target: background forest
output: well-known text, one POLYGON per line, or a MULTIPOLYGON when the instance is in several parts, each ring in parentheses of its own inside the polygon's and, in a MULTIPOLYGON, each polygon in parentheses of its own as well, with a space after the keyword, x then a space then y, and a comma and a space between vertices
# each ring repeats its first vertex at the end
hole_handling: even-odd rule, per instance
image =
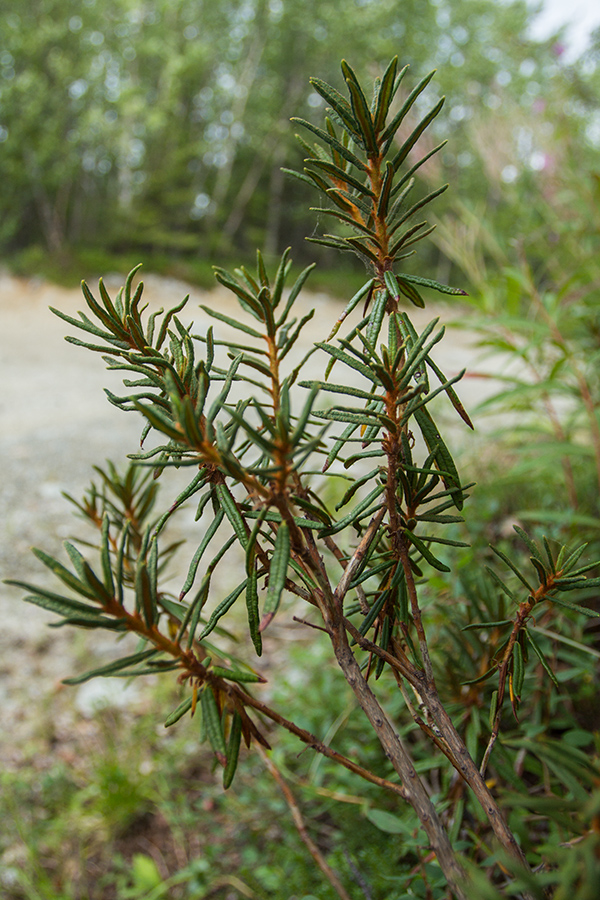
MULTIPOLYGON (((68 285, 144 263, 144 271, 173 275, 206 287, 214 285, 211 266, 246 263, 261 246, 269 263, 289 245, 297 268, 319 261, 310 285, 347 299, 365 277, 360 262, 305 240, 327 223, 308 209, 316 200, 306 185, 281 170, 302 168, 292 115, 322 124, 325 105, 309 84, 311 74, 340 87, 339 59, 346 58, 366 85, 398 54, 412 87, 434 67, 438 72, 406 123, 407 134, 443 94, 447 102, 419 145, 418 158, 444 140, 446 147, 419 170, 417 181, 421 197, 448 180, 452 188, 436 200, 432 239, 419 252, 419 271, 470 292, 461 315, 505 377, 473 417, 481 429, 470 449, 461 451, 478 483, 470 503, 470 523, 456 533, 472 544, 452 574, 434 573, 430 597, 490 610, 495 591, 465 572, 469 564, 490 562, 489 542, 518 554, 512 524, 523 524, 537 540, 588 543, 586 558, 600 557, 600 303, 600 32, 577 60, 567 56, 561 35, 533 42, 529 28, 535 6, 518 0, 347 0, 304 0, 1 0, 0 16, 0 266, 28 278, 37 274, 68 285), (485 411, 502 414, 497 430, 481 419, 485 411)), ((192 900, 283 897, 324 900, 336 895, 312 866, 276 782, 265 782, 265 761, 247 757, 226 800, 193 728, 162 730, 156 711, 172 708, 178 688, 151 682, 126 710, 116 704, 83 716, 73 708, 72 689, 29 685, 23 704, 38 721, 27 743, 8 750, 0 788, 0 886, 10 900, 192 900)), ((511 721, 502 792, 514 830, 560 863, 555 897, 595 900, 600 806, 596 765, 600 744, 597 665, 600 649, 595 621, 566 608, 560 630, 541 622, 537 635, 552 663, 558 690, 543 690, 537 657, 528 662, 528 700, 519 726, 511 721), (548 793, 535 801, 521 786, 544 778, 548 793), (565 748, 560 757, 535 756, 545 739, 565 748), (576 830, 573 855, 564 842, 576 830)), ((271 756, 291 786, 317 845, 357 897, 369 900, 444 897, 413 820, 397 806, 382 807, 350 774, 334 775, 327 762, 300 756, 294 740, 282 737, 271 756)), ((377 763, 381 751, 359 720, 318 643, 312 644, 313 679, 307 683, 304 644, 280 633, 282 672, 272 695, 310 729, 377 763)), ((455 624, 433 618, 431 627, 445 651, 448 685, 460 683, 455 660, 482 652, 486 637, 464 625, 462 605, 455 624)), ((488 737, 487 710, 459 697, 456 705, 473 755, 488 737)), ((419 768, 441 792, 439 769, 416 749, 419 768)), ((68 650, 84 667, 92 646, 77 634, 68 650)), ((478 841, 481 827, 467 806, 464 821, 478 841)), ((598 591, 591 589, 582 602, 599 611, 598 591)), ((481 897, 500 900, 494 889, 482 883, 481 897)), ((492 851, 481 843, 480 860, 492 851)))
MULTIPOLYGON (((189 263, 262 249, 273 255, 290 244, 298 264, 320 252, 303 241, 314 229, 310 192, 281 172, 299 158, 289 113, 320 122, 324 102, 308 85, 311 71, 334 83, 340 57, 350 59, 360 78, 372 78, 396 52, 417 80, 433 68, 441 70, 421 104, 433 103, 436 91, 448 98, 428 140, 449 140, 446 150, 424 169, 424 177, 451 181, 454 190, 438 206, 438 218, 446 220, 449 205, 455 208, 462 228, 486 227, 488 241, 477 241, 480 255, 514 254, 515 240, 542 257, 552 239, 553 255, 563 249, 554 220, 568 207, 571 220, 578 204, 594 203, 599 185, 593 173, 600 142, 598 40, 583 58, 566 65, 559 36, 538 44, 527 37, 532 8, 524 2, 504 3, 493 0, 404 0, 356 0, 339 15, 339 3, 324 0, 145 0, 38 0, 29 4, 6 0, 0 8, 0 183, 0 257, 27 272, 43 263, 64 273, 68 259, 83 258, 85 275, 103 268, 103 253, 160 265, 189 263)), ((440 236, 440 251, 431 264, 446 270, 455 253, 440 236)), ((472 259, 466 275, 476 286, 482 271, 472 259)), ((418 102, 415 117, 425 110, 418 102)))

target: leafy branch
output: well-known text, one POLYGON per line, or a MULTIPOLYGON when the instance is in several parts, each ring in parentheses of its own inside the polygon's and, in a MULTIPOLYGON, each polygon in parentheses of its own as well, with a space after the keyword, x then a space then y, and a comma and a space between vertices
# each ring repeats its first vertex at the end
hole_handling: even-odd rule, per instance
MULTIPOLYGON (((186 304, 145 316, 142 282, 134 289, 135 269, 114 301, 100 281, 100 301, 83 285, 88 311, 76 318, 56 313, 85 336, 70 342, 102 354, 108 368, 124 372, 125 396, 106 392, 111 403, 144 419, 140 449, 124 477, 110 465, 77 508, 98 530, 96 569, 72 543, 65 543, 71 569, 39 550, 36 554, 68 590, 59 594, 21 580, 11 581, 28 592, 25 599, 59 615, 58 624, 131 633, 139 639, 137 652, 66 681, 72 684, 96 676, 173 672, 189 693, 165 721, 169 727, 188 714, 199 715, 227 789, 234 780, 241 743, 269 748, 264 720, 283 728, 320 753, 407 802, 414 808, 452 893, 461 900, 469 895, 468 880, 442 819, 378 690, 387 670, 421 732, 443 754, 476 799, 491 831, 517 870, 528 873, 528 862, 484 775, 500 729, 506 688, 516 715, 530 647, 551 679, 552 669, 527 627, 534 611, 544 603, 585 614, 587 608, 564 598, 562 593, 600 585, 600 580, 585 577, 592 566, 575 567, 583 549, 553 555, 546 541, 542 550, 521 530, 539 585, 533 586, 517 564, 496 550, 528 593, 524 601, 493 572, 496 585, 517 606, 514 615, 493 624, 500 634, 493 661, 479 682, 498 672, 498 688, 492 698, 491 736, 480 767, 440 695, 421 587, 433 574, 450 572, 466 543, 456 537, 471 484, 464 483, 434 416, 434 399, 445 397, 467 427, 474 427, 454 388, 465 370, 447 378, 431 355, 445 334, 435 318, 419 333, 401 303, 425 306, 420 288, 461 296, 464 291, 397 269, 408 249, 430 233, 426 222, 411 221, 448 186, 413 200, 414 174, 438 148, 411 165, 411 151, 443 106, 440 100, 400 142, 397 133, 433 76, 424 77, 397 108, 392 106, 405 74, 392 59, 369 102, 352 68, 341 63, 349 99, 317 78, 311 84, 330 106, 324 129, 299 120, 321 143, 304 146, 309 155, 301 177, 334 205, 325 211, 353 234, 324 235, 319 241, 357 254, 370 268, 370 277, 351 300, 325 340, 317 342, 297 365, 290 365, 290 353, 314 312, 295 314, 311 266, 287 288, 292 263, 286 250, 271 277, 259 252, 255 271, 214 269, 217 280, 236 298, 237 316, 204 305, 209 317, 236 330, 236 341, 220 340, 212 330, 197 336, 178 316, 186 304), (269 625, 292 604, 308 604, 303 621, 327 635, 337 663, 396 775, 386 779, 340 753, 254 696, 266 679, 254 667, 269 625), (200 536, 177 597, 162 588, 162 576, 177 547, 161 547, 163 530, 182 507, 194 499, 200 536), (155 519, 156 478, 172 467, 187 467, 194 473, 176 500, 155 519), (239 659, 217 644, 233 607, 244 596, 248 638, 239 659), (335 479, 343 467, 351 483, 337 505, 321 493, 317 479, 335 479), (223 560, 234 560, 240 575, 229 593, 223 588, 223 560), (362 319, 343 337, 337 337, 344 321, 363 303, 362 319), (315 359, 325 360, 325 373, 300 380, 301 374, 315 375, 315 359), (143 449, 151 434, 159 444, 143 449)), ((468 627, 490 628, 486 621, 468 627)))

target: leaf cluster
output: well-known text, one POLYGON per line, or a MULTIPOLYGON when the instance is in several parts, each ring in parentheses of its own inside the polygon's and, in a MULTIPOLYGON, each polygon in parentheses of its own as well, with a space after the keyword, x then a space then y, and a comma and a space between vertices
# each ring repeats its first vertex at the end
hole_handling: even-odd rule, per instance
POLYGON ((398 71, 398 57, 393 58, 381 79, 376 80, 371 101, 367 98, 352 68, 342 60, 342 72, 349 94, 348 100, 334 88, 319 79, 311 79, 312 88, 329 104, 324 128, 318 127, 303 119, 292 119, 319 139, 320 143, 310 145, 300 135, 296 135, 307 155, 304 173, 284 170, 315 188, 333 205, 315 210, 320 214, 332 217, 351 231, 351 235, 329 234, 308 240, 344 251, 352 251, 375 269, 380 290, 386 299, 379 298, 381 309, 390 308, 402 297, 422 308, 425 304, 418 288, 422 286, 449 294, 465 294, 461 289, 448 287, 430 279, 406 273, 392 275, 393 264, 415 253, 408 249, 431 233, 426 221, 415 223, 412 218, 448 188, 447 184, 414 201, 411 196, 415 184, 414 173, 445 145, 444 141, 404 171, 403 167, 420 137, 440 112, 444 103, 444 97, 421 119, 406 138, 398 140, 398 134, 435 72, 429 73, 407 96, 395 112, 393 105, 409 66, 398 71))

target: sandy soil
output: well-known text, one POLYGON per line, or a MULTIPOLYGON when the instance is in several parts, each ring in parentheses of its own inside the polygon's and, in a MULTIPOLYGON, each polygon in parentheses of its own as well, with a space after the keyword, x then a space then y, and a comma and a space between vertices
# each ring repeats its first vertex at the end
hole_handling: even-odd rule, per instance
MULTIPOLYGON (((38 281, 19 279, 0 273, 0 570, 1 576, 34 581, 46 578, 45 570, 30 553, 31 546, 41 546, 50 553, 61 554, 60 543, 76 529, 70 506, 60 494, 64 490, 79 498, 93 474, 91 467, 111 457, 116 463, 137 449, 140 427, 136 414, 124 414, 109 404, 102 390, 105 385, 118 393, 121 385, 116 373, 107 373, 99 354, 94 355, 63 340, 64 335, 75 331, 48 310, 51 305, 73 316, 85 305, 79 289, 68 290, 38 281)), ((22 686, 25 680, 33 697, 70 673, 69 658, 78 644, 70 634, 45 628, 51 616, 20 600, 21 591, 8 586, 0 587, 0 702, 5 713, 23 720, 22 686)), ((210 318, 197 307, 200 301, 235 316, 239 307, 225 290, 206 294, 176 280, 145 276, 145 296, 152 309, 176 304, 189 292, 188 319, 193 319, 199 331, 207 327, 210 318)), ((468 332, 452 332, 435 356, 448 377, 464 366, 472 366, 478 353, 468 332)), ((342 310, 341 304, 323 295, 311 296, 318 312, 305 334, 305 342, 322 339, 342 310)), ((459 387, 466 407, 482 398, 482 386, 489 390, 489 383, 471 377, 459 387)), ((114 295, 123 281, 117 275, 105 279, 110 292, 114 295)), ((430 310, 415 316, 415 325, 420 328, 435 314, 430 310)), ((448 308, 441 309, 442 318, 448 319, 448 308)), ((458 432, 467 438, 467 429, 458 432)), ((219 327, 224 337, 228 329, 219 327)))

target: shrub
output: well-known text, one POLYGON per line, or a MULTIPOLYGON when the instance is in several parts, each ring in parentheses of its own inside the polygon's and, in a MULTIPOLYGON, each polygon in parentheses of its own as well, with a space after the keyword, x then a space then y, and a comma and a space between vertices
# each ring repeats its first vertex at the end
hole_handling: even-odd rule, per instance
MULTIPOLYGON (((441 109, 441 100, 411 129, 405 129, 431 74, 395 104, 405 73, 393 58, 369 102, 350 65, 341 63, 349 99, 317 78, 311 84, 330 106, 324 129, 297 119, 319 142, 302 144, 308 157, 300 179, 316 187, 330 204, 319 215, 336 218, 342 234, 312 238, 336 249, 355 252, 371 271, 327 337, 297 361, 291 352, 315 310, 303 311, 301 297, 311 266, 286 289, 291 264, 286 250, 272 275, 258 252, 256 271, 214 269, 218 281, 236 296, 239 315, 204 306, 211 319, 237 330, 236 341, 195 333, 179 318, 186 301, 170 311, 144 315, 142 282, 134 289, 135 268, 114 300, 100 281, 100 300, 82 285, 89 312, 76 319, 54 310, 85 337, 67 340, 102 354, 109 368, 123 372, 126 395, 107 394, 112 403, 143 418, 142 445, 152 436, 159 442, 139 452, 123 475, 111 463, 77 507, 98 530, 97 560, 66 541, 70 567, 36 549, 36 555, 68 589, 62 594, 18 580, 29 601, 57 613, 61 624, 135 635, 136 651, 65 682, 74 685, 94 676, 168 674, 187 687, 182 701, 165 719, 168 728, 187 715, 201 716, 203 737, 209 742, 227 790, 233 785, 242 741, 264 755, 271 743, 267 722, 289 732, 314 751, 380 789, 386 809, 371 809, 368 816, 377 827, 405 835, 405 847, 417 848, 417 869, 403 874, 404 896, 475 896, 540 897, 557 878, 588 892, 599 870, 591 793, 599 773, 589 756, 592 734, 551 719, 564 699, 551 694, 554 686, 585 669, 584 637, 560 637, 593 613, 582 601, 600 584, 580 561, 584 547, 557 547, 515 529, 530 558, 526 565, 517 548, 494 551, 508 572, 485 579, 482 562, 473 555, 466 575, 460 516, 472 485, 463 481, 433 416, 434 398, 444 396, 467 426, 473 426, 453 387, 465 370, 447 379, 431 355, 445 333, 436 318, 419 333, 401 303, 424 307, 422 292, 465 293, 399 267, 430 230, 418 214, 448 187, 414 198, 414 174, 439 147, 413 163, 413 146, 441 109), (320 641, 323 636, 384 754, 376 766, 344 754, 264 700, 259 661, 273 619, 289 621, 293 613, 320 641), (166 589, 165 572, 179 546, 163 541, 165 528, 192 499, 197 504, 198 540, 178 596, 166 589), (158 484, 174 467, 191 473, 176 501, 158 513, 158 484), (563 852, 586 861, 585 874, 576 866, 552 872, 554 850, 579 835, 584 839, 563 852), (239 632, 235 606, 245 604, 247 623, 239 651, 232 652, 231 631, 239 632), (334 341, 346 318, 362 305, 362 316, 344 337, 334 341), (412 731, 393 710, 400 696, 414 724, 412 731), (236 582, 227 593, 217 575, 228 564, 236 582), (425 834, 409 838, 413 813, 425 834), (326 361, 324 375, 315 378, 319 358, 326 361), (424 881, 415 895, 415 870, 424 881)), ((286 797, 310 853, 341 898, 350 896, 307 832, 288 786, 268 756, 264 758, 286 797)), ((303 661, 309 671, 322 665, 308 647, 303 661)))

